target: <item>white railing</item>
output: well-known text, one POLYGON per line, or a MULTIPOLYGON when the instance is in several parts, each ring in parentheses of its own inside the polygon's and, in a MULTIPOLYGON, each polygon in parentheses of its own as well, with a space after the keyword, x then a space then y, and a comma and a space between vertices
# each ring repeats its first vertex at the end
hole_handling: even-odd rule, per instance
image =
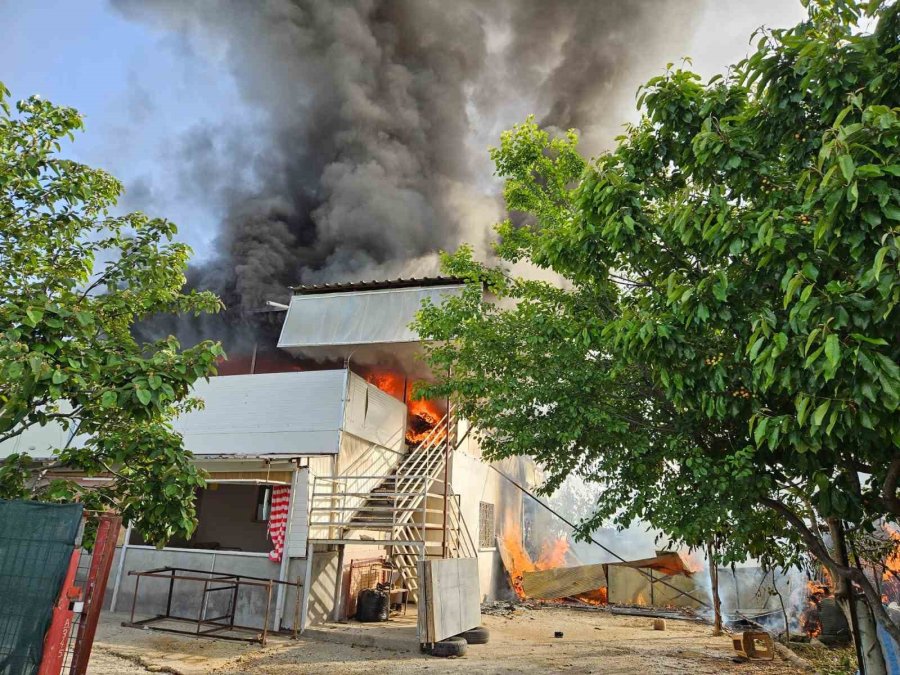
POLYGON ((415 601, 418 589, 417 562, 427 556, 476 557, 476 549, 461 512, 459 495, 453 494, 449 485, 444 485, 447 455, 460 445, 464 438, 447 437, 455 431, 455 421, 452 409, 435 426, 422 441, 403 457, 389 476, 374 470, 355 474, 362 464, 357 458, 338 476, 318 476, 314 478, 310 510, 310 539, 337 542, 351 540, 353 532, 366 531, 377 532, 381 538, 375 541, 391 547, 391 559, 415 601), (430 507, 429 503, 440 502, 441 508, 430 507))
POLYGON ((422 513, 424 529, 427 512, 426 504, 429 484, 435 480, 443 469, 446 450, 445 442, 449 416, 444 416, 423 440, 398 463, 392 475, 376 471, 360 475, 352 473, 361 462, 361 458, 354 462, 339 476, 314 476, 310 510, 310 537, 316 539, 342 539, 349 529, 368 529, 389 530, 393 536, 398 528, 412 521, 416 513, 422 513), (365 524, 356 516, 360 513, 369 513, 365 524), (371 518, 372 513, 382 513, 382 518, 371 518))

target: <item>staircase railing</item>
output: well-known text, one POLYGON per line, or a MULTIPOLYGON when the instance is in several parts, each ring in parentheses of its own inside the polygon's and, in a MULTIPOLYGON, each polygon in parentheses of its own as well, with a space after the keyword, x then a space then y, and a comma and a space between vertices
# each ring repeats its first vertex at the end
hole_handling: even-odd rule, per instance
POLYGON ((454 553, 454 557, 477 557, 477 549, 462 513, 461 508, 461 499, 459 494, 452 494, 450 501, 451 506, 450 513, 450 523, 451 543, 454 553))
POLYGON ((391 558, 414 602, 418 596, 417 562, 427 556, 475 557, 477 551, 461 512, 460 499, 444 482, 448 450, 456 450, 465 438, 451 437, 448 444, 448 435, 455 432, 455 416, 451 408, 418 445, 411 449, 390 475, 348 475, 357 465, 356 460, 339 476, 315 476, 311 497, 310 520, 310 539, 346 541, 352 531, 372 531, 380 533, 382 541, 390 547, 391 558), (443 550, 443 536, 434 536, 444 531, 444 508, 446 508, 447 551, 443 550), (444 503, 444 490, 448 490, 446 507, 444 503))
MULTIPOLYGON (((368 502, 374 500, 373 510, 382 510, 390 519, 389 529, 393 532, 397 527, 412 521, 415 513, 422 512, 423 517, 427 510, 422 502, 426 501, 429 484, 437 478, 443 467, 445 450, 444 446, 450 415, 445 415, 418 445, 403 458, 391 474, 351 475, 348 471, 336 476, 314 476, 310 512, 310 537, 318 539, 342 539, 347 529, 361 525, 353 520, 358 512, 369 510, 368 502), (322 533, 324 527, 328 534, 322 533)), ((359 529, 384 529, 388 524, 384 517, 373 524, 359 529)), ((348 469, 358 465, 355 460, 348 469)))

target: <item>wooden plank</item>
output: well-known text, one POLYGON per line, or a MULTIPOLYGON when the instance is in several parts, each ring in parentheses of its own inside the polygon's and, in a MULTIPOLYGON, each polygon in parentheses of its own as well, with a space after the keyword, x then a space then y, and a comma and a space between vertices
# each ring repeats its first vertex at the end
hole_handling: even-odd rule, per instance
POLYGON ((481 621, 479 580, 477 559, 472 558, 426 560, 422 562, 425 617, 420 626, 424 624, 425 631, 422 638, 424 642, 435 642, 456 635, 479 625, 481 621))
POLYGON ((599 589, 607 585, 606 576, 603 563, 530 572, 523 573, 522 587, 527 597, 532 598, 547 599, 562 598, 599 589))

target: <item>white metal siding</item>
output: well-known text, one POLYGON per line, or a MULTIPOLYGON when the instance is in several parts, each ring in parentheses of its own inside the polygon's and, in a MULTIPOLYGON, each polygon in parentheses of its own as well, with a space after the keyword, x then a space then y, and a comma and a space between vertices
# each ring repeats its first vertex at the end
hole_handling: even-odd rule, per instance
POLYGON ((308 468, 299 468, 295 475, 295 482, 292 488, 292 508, 290 516, 283 554, 290 558, 306 557, 306 553, 309 530, 309 510, 310 472, 308 468))
POLYGON ((195 384, 194 394, 204 400, 205 408, 184 415, 176 421, 175 427, 184 437, 186 448, 198 455, 220 454, 253 455, 286 454, 290 455, 335 454, 339 451, 339 431, 342 425, 344 392, 347 370, 316 371, 215 377, 195 384))
POLYGON ((293 296, 283 325, 278 347, 283 348, 316 347, 381 343, 416 342, 420 339, 410 326, 424 299, 428 298, 438 305, 446 295, 461 293, 462 285, 450 285, 435 287, 419 287, 293 296))
POLYGON ((406 420, 406 405, 355 374, 351 373, 349 383, 344 425, 345 431, 363 439, 396 450, 401 450, 404 439, 406 420))

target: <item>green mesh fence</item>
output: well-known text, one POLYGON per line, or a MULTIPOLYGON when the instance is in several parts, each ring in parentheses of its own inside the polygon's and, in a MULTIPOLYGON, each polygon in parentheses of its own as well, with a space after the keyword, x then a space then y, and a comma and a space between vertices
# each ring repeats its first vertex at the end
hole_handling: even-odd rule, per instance
POLYGON ((80 527, 83 507, 79 504, 56 505, 36 502, 0 500, 0 675, 29 675, 37 673, 41 658, 44 636, 51 620, 52 608, 58 598, 80 527))

